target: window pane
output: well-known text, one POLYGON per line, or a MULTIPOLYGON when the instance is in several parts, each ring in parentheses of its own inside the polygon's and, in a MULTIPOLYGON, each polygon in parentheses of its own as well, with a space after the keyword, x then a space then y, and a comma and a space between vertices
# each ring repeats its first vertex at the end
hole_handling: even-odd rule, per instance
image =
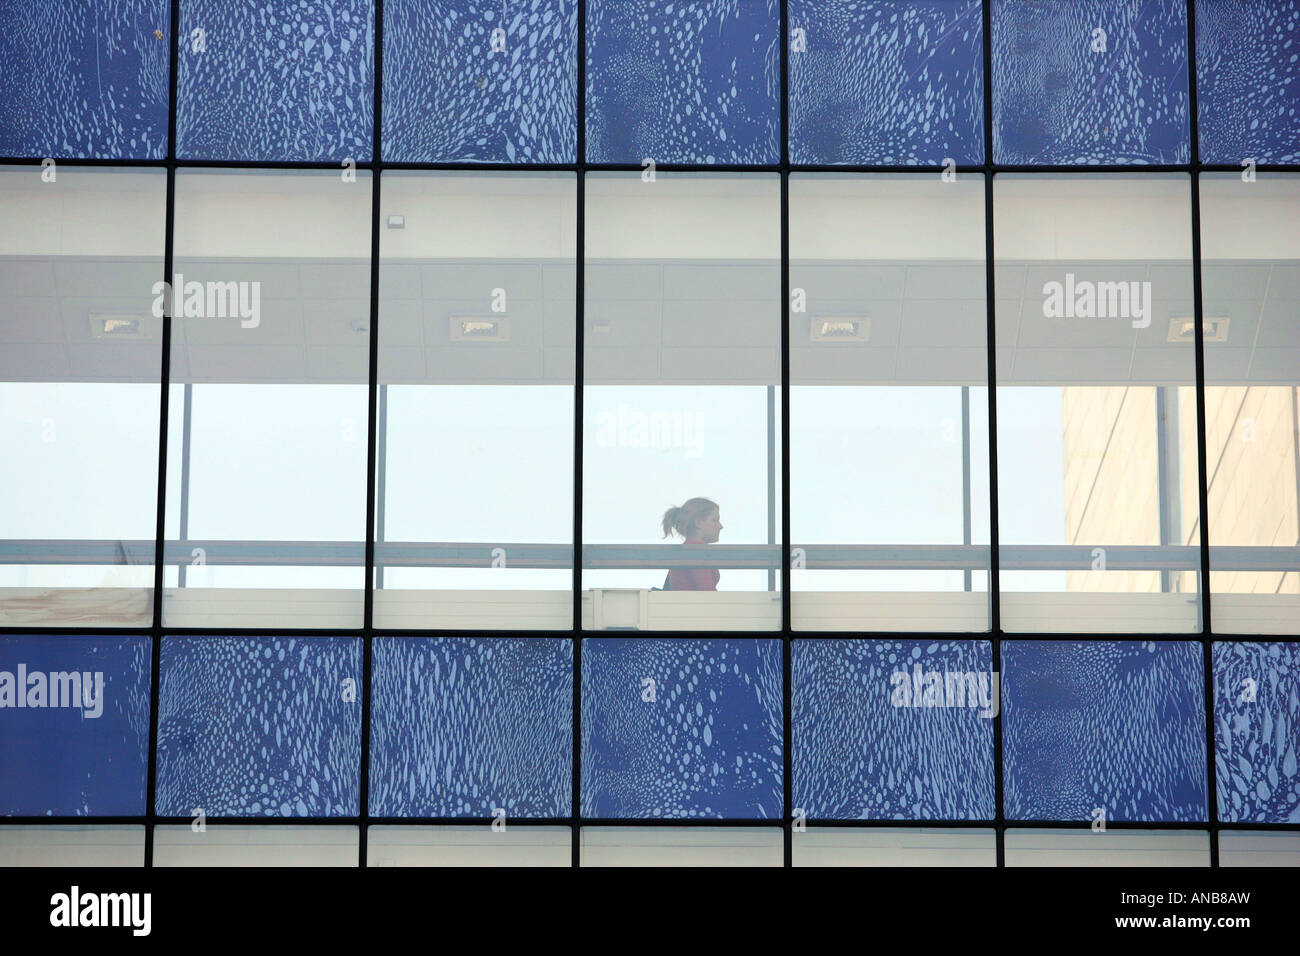
POLYGON ((448 162, 573 163, 576 155, 577 47, 577 0, 539 0, 507 6, 494 0, 388 0, 384 5, 383 155, 388 162, 448 162))
POLYGON ((147 637, 19 635, 0 637, 0 816, 116 816, 144 814, 150 713, 150 643, 147 637))
POLYGON ((799 640, 792 646, 793 801, 808 819, 992 819, 994 815, 993 721, 999 705, 990 643, 981 641, 938 643, 929 641, 799 640))
POLYGON ((378 626, 533 629, 572 627, 573 450, 576 271, 576 191, 572 174, 409 174, 384 174, 381 294, 379 377, 381 431, 378 495, 375 620, 378 626))
POLYGON ((825 630, 988 630, 987 327, 983 178, 971 175, 949 183, 936 176, 847 176, 793 175, 790 185, 791 309, 791 524, 793 540, 794 628, 825 630))
POLYGON ((1018 0, 992 0, 993 135, 996 162, 1007 164, 1169 164, 1190 161, 1186 0, 1049 0, 1027 4, 1018 0))
POLYGON ((44 824, 31 826, 0 826, 0 867, 141 867, 144 863, 145 828, 141 826, 53 826, 44 824))
POLYGON ((161 171, 58 169, 54 181, 43 181, 40 169, 0 169, 0 206, 5 212, 0 238, 0 436, 5 452, 0 481, 6 499, 24 506, 6 508, 0 518, 0 618, 17 625, 148 625, 152 620, 154 541, 156 530, 161 319, 151 313, 155 284, 162 280, 166 177, 161 171))
POLYGON ((183 171, 177 175, 175 255, 176 317, 173 323, 170 419, 183 422, 179 443, 173 428, 168 449, 169 478, 180 474, 180 493, 168 495, 168 562, 179 566, 178 586, 164 595, 165 622, 173 626, 358 627, 362 625, 368 412, 370 263, 369 174, 361 173, 353 183, 332 172, 259 173, 183 171))
POLYGON ((586 190, 584 469, 584 585, 589 588, 586 626, 771 630, 780 623, 778 516, 780 343, 779 182, 776 176, 660 175, 651 183, 634 174, 589 175, 586 190), (649 593, 667 583, 673 592, 706 591, 711 593, 649 593))
POLYGON ((1212 164, 1237 164, 1249 158, 1261 163, 1300 163, 1300 61, 1297 57, 1297 42, 1300 38, 1300 5, 1294 0, 1196 0, 1195 12, 1198 100, 1199 161, 1212 164))
POLYGON ((792 866, 884 866, 897 867, 944 866, 996 866, 996 839, 994 830, 944 828, 940 829, 904 828, 828 828, 810 827, 793 841, 792 866))
POLYGON ((1013 640, 1003 643, 1004 769, 1005 814, 1009 820, 1098 821, 1103 810, 1107 821, 1205 821, 1207 774, 1202 648, 1191 642, 1092 641, 1086 642, 1013 640))
POLYGON ((638 867, 725 866, 781 866, 783 861, 783 832, 776 827, 621 827, 583 827, 581 831, 581 865, 591 867, 634 866, 638 867))
MULTIPOLYGON (((1089 829, 1036 829, 1007 829, 1005 836, 1005 862, 1007 866, 1062 867, 1100 866, 1105 867, 1208 867, 1210 859, 1210 834, 1206 832, 1134 830, 1113 830, 1094 832, 1089 829)), ((1221 839, 1229 835, 1222 832, 1221 839)))
POLYGON ((789 85, 790 159, 797 164, 930 165, 951 161, 961 164, 983 163, 983 26, 980 0, 891 0, 868 4, 847 0, 789 0, 789 23, 792 30, 789 85))
POLYGON ((373 151, 374 0, 304 0, 289 4, 233 4, 220 0, 181 0, 176 129, 178 157, 192 159, 263 161, 369 161, 373 151))
POLYGON ((336 826, 326 827, 297 826, 287 827, 261 826, 210 826, 202 832, 194 832, 190 826, 158 826, 155 831, 154 866, 285 867, 310 866, 356 867, 359 857, 359 830, 355 827, 336 826))
POLYGON ((361 714, 362 647, 360 639, 301 637, 164 637, 161 654, 156 812, 164 816, 192 816, 200 810, 207 816, 326 817, 358 814, 361 714))
POLYGON ((1300 833, 1271 831, 1221 831, 1219 835, 1220 851, 1220 866, 1300 866, 1300 833))
POLYGON ((1300 233, 1300 176, 1264 174, 1249 184, 1238 174, 1205 174, 1200 181, 1205 332, 1205 393, 1210 551, 1213 625, 1216 632, 1291 635, 1300 634, 1300 233))
POLYGON ((996 180, 997 334, 1000 553, 1003 627, 1008 631, 1185 632, 1198 631, 1199 523, 1197 501, 1195 374, 1195 341, 1189 333, 1193 305, 1190 253, 1190 189, 1185 175, 997 176, 996 180))
POLYGON ((673 818, 706 817, 752 819, 781 817, 783 804, 782 761, 781 646, 779 640, 670 640, 599 638, 584 642, 582 661, 582 816, 610 818, 673 818))
POLYGON ((570 827, 530 826, 509 826, 503 831, 481 826, 447 826, 429 827, 399 826, 373 826, 368 829, 367 865, 372 867, 401 866, 427 867, 432 866, 464 867, 469 866, 535 866, 570 867, 572 858, 572 833, 570 827))
POLYGON ((1300 774, 1297 770, 1297 703, 1300 699, 1300 643, 1214 643, 1213 650, 1215 701, 1217 809, 1220 821, 1236 823, 1300 823, 1300 774))
POLYGON ((68 158, 162 159, 167 152, 169 79, 170 9, 166 0, 49 0, 41 3, 9 2, 0 7, 0 156, 68 158))
POLYGON ((732 164, 777 163, 780 157, 779 134, 780 41, 778 0, 752 0, 742 3, 720 3, 708 0, 587 0, 586 87, 587 161, 593 163, 654 163, 732 164))
POLYGON ((564 817, 570 815, 572 780, 572 644, 568 640, 441 638, 432 639, 392 638, 375 641, 371 738, 370 813, 378 817, 415 816, 496 818, 504 810, 507 830, 512 817, 564 817))

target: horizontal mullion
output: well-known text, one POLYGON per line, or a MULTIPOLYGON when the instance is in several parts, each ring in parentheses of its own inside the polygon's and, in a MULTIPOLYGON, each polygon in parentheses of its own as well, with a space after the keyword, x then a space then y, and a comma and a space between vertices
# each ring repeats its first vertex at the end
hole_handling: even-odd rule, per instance
MULTIPOLYGON (((170 565, 191 565, 195 550, 201 550, 205 566, 363 566, 365 559, 365 541, 257 541, 192 539, 166 541, 163 562, 170 565)), ((375 564, 381 567, 491 568, 503 549, 513 569, 572 569, 574 557, 572 545, 557 543, 376 541, 375 564)), ((802 553, 803 570, 987 570, 990 553, 989 545, 937 544, 810 544, 794 546, 802 553)), ((1109 570, 1199 570, 1199 545, 1084 545, 1002 545, 999 550, 1000 567, 1005 570, 1074 570, 1090 568, 1100 547, 1109 570)), ((703 563, 727 569, 766 569, 780 565, 781 544, 713 544, 704 549, 681 544, 583 544, 582 567, 594 569, 632 569, 697 566, 703 563)), ((154 564, 155 545, 151 539, 0 539, 0 563, 43 565, 80 564, 121 566, 154 564)), ((1210 546, 1212 571, 1290 571, 1300 566, 1300 546, 1210 546)))
MULTIPOLYGON (((227 817, 206 816, 204 824, 210 827, 274 827, 279 826, 349 828, 364 826, 442 826, 468 829, 492 826, 494 818, 480 817, 227 817)), ((1093 828, 1090 821, 955 819, 863 819, 807 818, 802 823, 809 828, 837 829, 1052 829, 1083 830, 1093 828)), ((645 827, 695 828, 783 828, 790 818, 618 818, 578 817, 577 827, 613 827, 625 829, 645 827)), ((0 827, 143 826, 151 822, 159 826, 190 826, 194 817, 107 816, 103 817, 78 816, 64 817, 42 815, 0 817, 0 827)), ((1165 821, 1107 821, 1105 830, 1149 830, 1207 832, 1300 832, 1300 823, 1225 823, 1165 821)), ((505 826, 553 827, 560 828, 574 825, 574 817, 505 817, 505 826)))
POLYGON ((377 627, 368 632, 363 628, 229 627, 163 626, 159 632, 147 626, 101 624, 68 626, 0 625, 0 635, 184 637, 226 636, 237 637, 345 637, 414 638, 462 637, 480 639, 573 639, 594 640, 631 637, 674 640, 732 639, 813 641, 843 641, 866 640, 883 641, 1024 640, 1066 642, 1117 641, 1265 644, 1294 642, 1298 636, 1191 632, 1153 632, 1111 631, 1073 632, 946 631, 780 630, 639 629, 635 630, 607 629, 602 630, 530 629, 418 628, 377 627))
MULTIPOLYGON (((58 165, 98 167, 337 170, 350 158, 355 169, 380 170, 513 172, 542 171, 643 172, 645 163, 594 163, 577 161, 564 163, 525 163, 458 161, 389 161, 343 157, 336 160, 244 160, 193 158, 54 157, 0 156, 0 166, 39 166, 50 158, 58 165)), ((887 164, 825 163, 791 164, 786 169, 792 173, 868 173, 931 174, 949 169, 958 173, 1023 173, 1034 174, 1105 173, 1242 172, 1241 164, 1207 163, 1157 164, 1028 164, 964 163, 946 167, 939 163, 901 165, 887 164)), ((780 163, 719 164, 655 162, 655 171, 695 173, 738 173, 749 172, 780 173, 783 168, 780 163)), ((1300 172, 1300 164, 1256 163, 1254 171, 1270 173, 1300 172)))

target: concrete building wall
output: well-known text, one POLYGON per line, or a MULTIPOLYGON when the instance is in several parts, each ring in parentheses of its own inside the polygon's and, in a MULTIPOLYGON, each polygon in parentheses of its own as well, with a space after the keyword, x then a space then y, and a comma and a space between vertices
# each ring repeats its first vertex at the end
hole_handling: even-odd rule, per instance
MULTIPOLYGON (((1063 393, 1066 541, 1075 545, 1151 545, 1160 543, 1160 521, 1157 398, 1156 387, 1117 386, 1113 387, 1065 387, 1063 393)), ((1211 544, 1217 546, 1292 546, 1300 544, 1300 478, 1296 466, 1300 416, 1300 389, 1284 386, 1207 387, 1206 432, 1211 544)), ((1198 501, 1195 389, 1184 387, 1166 391, 1167 405, 1178 414, 1178 474, 1171 474, 1169 495, 1177 499, 1179 516, 1176 540, 1186 545, 1198 545, 1201 531, 1198 501)), ((1162 589, 1159 572, 1079 570, 1067 573, 1068 591, 1152 592, 1162 589)), ((1300 572, 1212 572, 1212 589, 1224 593, 1300 593, 1300 572)), ((1173 591, 1194 591, 1195 575, 1189 572, 1174 576, 1173 591)))

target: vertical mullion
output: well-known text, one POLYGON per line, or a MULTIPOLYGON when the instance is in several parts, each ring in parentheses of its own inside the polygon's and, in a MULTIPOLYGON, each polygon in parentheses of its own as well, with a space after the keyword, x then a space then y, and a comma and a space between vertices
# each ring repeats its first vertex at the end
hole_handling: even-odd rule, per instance
MULTIPOLYGON (((387 435, 388 424, 388 393, 386 384, 378 382, 377 443, 375 513, 374 517, 376 546, 385 540, 386 530, 387 435)), ((376 590, 383 590, 384 566, 378 565, 376 561, 374 572, 376 590)))
MULTIPOLYGON (((971 458, 970 387, 965 385, 961 389, 962 458, 963 504, 963 544, 969 548, 972 543, 972 501, 971 497, 972 483, 971 458)), ((973 585, 973 569, 967 566, 963 572, 964 592, 971 592, 973 585)))
MULTIPOLYGON (((1000 598, 1000 578, 997 419, 996 314, 993 181, 995 169, 993 126, 992 12, 990 0, 982 0, 983 32, 982 52, 984 91, 984 154, 986 302, 986 341, 989 451, 988 455, 990 556, 988 578, 990 636, 994 671, 1000 681, 1002 673, 1000 598)), ((997 867, 1005 866, 1005 822, 1003 813, 1002 706, 993 717, 995 808, 995 854, 997 867)))
MULTIPOLYGON (((186 381, 183 387, 183 407, 180 490, 179 539, 183 542, 188 541, 191 457, 193 382, 186 381)), ((187 581, 187 563, 181 560, 178 564, 178 588, 185 588, 187 581)))
POLYGON ((790 499, 790 338, 789 333, 790 311, 789 190, 790 165, 789 156, 789 65, 790 37, 788 0, 782 0, 780 7, 780 162, 781 382, 781 540, 783 737, 783 865, 792 867, 793 833, 792 779, 792 622, 790 499))
POLYGON ((571 839, 571 867, 580 867, 581 723, 582 630, 582 566, 584 365, 585 321, 585 257, 586 93, 586 0, 577 0, 576 99, 576 169, 575 190, 576 212, 575 277, 575 355, 573 480, 572 623, 571 800, 570 817, 571 839))
POLYGON ((163 631, 162 614, 163 591, 165 584, 166 504, 172 314, 175 290, 171 290, 174 260, 177 94, 178 74, 179 12, 180 0, 170 0, 169 94, 168 137, 167 141, 164 255, 164 289, 173 291, 167 298, 162 321, 159 402, 158 462, 152 620, 150 629, 151 643, 150 704, 146 791, 144 866, 152 869, 156 820, 156 790, 161 644, 163 631))
POLYGON ((381 214, 383 0, 375 0, 374 14, 373 89, 371 197, 371 263, 368 372, 367 484, 365 561, 363 585, 363 619, 362 630, 363 652, 361 691, 362 720, 359 777, 358 867, 367 867, 368 850, 370 722, 374 595, 375 538, 378 438, 378 328, 379 321, 381 214))
POLYGON ((1203 300, 1199 179, 1200 175, 1195 14, 1195 1, 1189 0, 1187 7, 1187 37, 1191 220, 1195 375, 1198 490, 1198 506, 1200 510, 1200 595, 1206 753, 1206 808, 1209 827, 1210 867, 1219 867, 1219 824, 1217 808, 1217 780, 1215 756, 1212 613, 1210 546, 1208 523, 1208 488, 1203 300))
MULTIPOLYGON (((775 413, 776 389, 770 385, 766 387, 766 424, 767 446, 766 454, 767 476, 767 543, 773 547, 776 543, 776 444, 775 413)), ((767 572, 769 592, 774 592, 776 587, 776 569, 769 567, 767 572)))

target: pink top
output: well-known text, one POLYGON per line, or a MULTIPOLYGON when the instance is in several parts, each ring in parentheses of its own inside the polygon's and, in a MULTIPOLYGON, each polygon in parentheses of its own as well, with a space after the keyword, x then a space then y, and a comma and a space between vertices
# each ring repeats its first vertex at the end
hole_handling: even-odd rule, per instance
MULTIPOLYGON (((716 569, 706 568, 682 567, 670 569, 668 576, 669 589, 675 591, 679 590, 716 591, 718 582, 720 578, 720 572, 716 569)), ((688 539, 683 543, 701 545, 705 543, 697 539, 688 539)))

